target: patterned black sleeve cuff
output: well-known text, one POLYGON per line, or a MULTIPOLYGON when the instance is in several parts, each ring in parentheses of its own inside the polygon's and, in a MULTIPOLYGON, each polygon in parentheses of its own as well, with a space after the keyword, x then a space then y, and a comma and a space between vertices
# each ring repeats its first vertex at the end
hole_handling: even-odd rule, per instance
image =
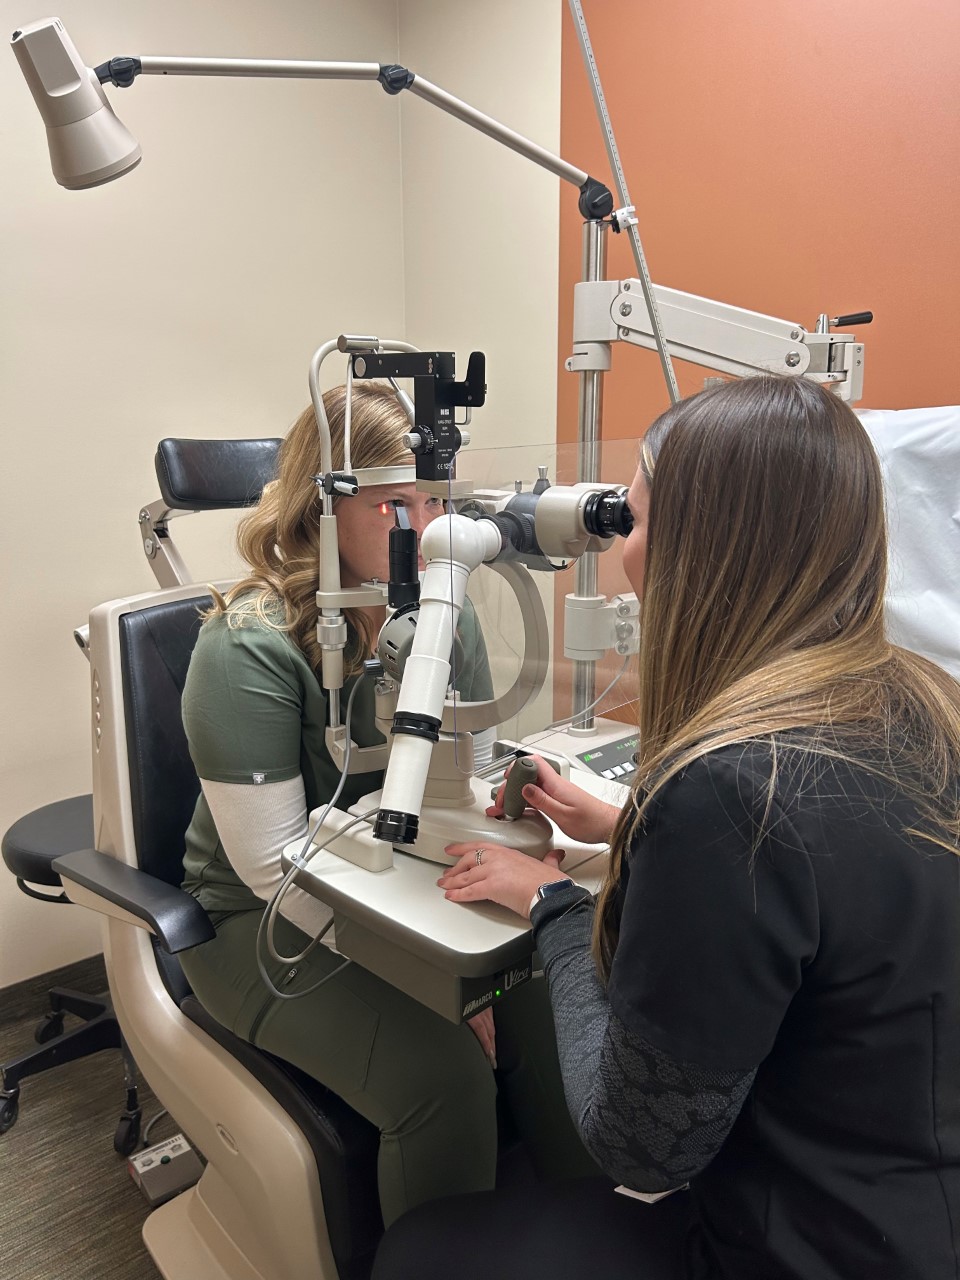
POLYGON ((536 903, 531 912, 530 918, 535 937, 538 929, 549 921, 559 918, 581 903, 592 901, 593 895, 585 888, 572 881, 562 890, 555 891, 547 898, 536 903))

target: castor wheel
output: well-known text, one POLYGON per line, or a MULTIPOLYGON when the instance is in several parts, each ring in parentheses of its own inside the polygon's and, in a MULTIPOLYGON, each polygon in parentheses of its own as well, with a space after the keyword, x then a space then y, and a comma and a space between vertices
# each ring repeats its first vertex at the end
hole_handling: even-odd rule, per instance
POLYGON ((36 1043, 43 1044, 55 1039, 62 1034, 64 1026, 64 1013, 57 1011, 46 1015, 36 1026, 34 1036, 36 1043))
POLYGON ((19 1087, 12 1090, 0 1092, 0 1134, 6 1133, 15 1124, 18 1117, 19 1097, 19 1087))
POLYGON ((132 1114, 125 1114, 119 1120, 114 1139, 114 1150, 122 1156, 130 1156, 137 1148, 140 1141, 141 1129, 141 1114, 137 1112, 132 1114))

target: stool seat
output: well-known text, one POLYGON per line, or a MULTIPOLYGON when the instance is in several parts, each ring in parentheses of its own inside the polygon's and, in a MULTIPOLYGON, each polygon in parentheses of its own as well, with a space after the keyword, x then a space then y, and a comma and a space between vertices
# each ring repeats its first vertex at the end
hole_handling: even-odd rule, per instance
MULTIPOLYGON (((36 1027, 34 1038, 40 1047, 0 1064, 0 1135, 16 1124, 22 1082, 47 1070, 108 1049, 120 1048, 123 1059, 126 1102, 114 1139, 114 1150, 128 1157, 139 1145, 141 1113, 138 1105, 135 1064, 125 1043, 108 995, 100 998, 67 988, 55 987, 48 992, 50 1010, 36 1027), (81 1019, 81 1025, 65 1029, 66 1013, 81 1019)), ((0 843, 3 861, 14 875, 21 890, 30 898, 61 904, 71 904, 53 867, 53 859, 78 850, 91 849, 94 842, 93 797, 85 794, 53 802, 24 815, 5 832, 0 843), (39 892, 30 885, 60 888, 59 894, 39 892)))
POLYGON ((60 886, 62 881, 51 865, 55 858, 79 849, 92 848, 94 843, 93 800, 89 793, 51 803, 32 811, 14 823, 3 836, 0 848, 4 862, 17 879, 43 885, 60 886))

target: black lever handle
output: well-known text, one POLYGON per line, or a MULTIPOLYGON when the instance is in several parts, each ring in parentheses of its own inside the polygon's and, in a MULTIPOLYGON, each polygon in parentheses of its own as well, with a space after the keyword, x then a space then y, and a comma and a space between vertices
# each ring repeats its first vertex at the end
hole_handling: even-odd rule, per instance
POLYGON ((873 321, 875 315, 870 311, 862 311, 864 312, 852 313, 838 316, 831 319, 831 326, 835 328, 843 328, 866 325, 873 321))

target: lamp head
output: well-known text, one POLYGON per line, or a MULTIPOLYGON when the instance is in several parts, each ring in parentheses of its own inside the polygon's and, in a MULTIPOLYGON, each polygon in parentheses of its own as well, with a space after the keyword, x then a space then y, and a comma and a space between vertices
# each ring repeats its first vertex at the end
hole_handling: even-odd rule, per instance
POLYGON ((100 185, 134 168, 141 158, 140 146, 114 114, 95 72, 85 65, 59 18, 47 18, 15 31, 10 42, 46 127, 53 172, 58 184, 68 189, 80 189, 100 185))

